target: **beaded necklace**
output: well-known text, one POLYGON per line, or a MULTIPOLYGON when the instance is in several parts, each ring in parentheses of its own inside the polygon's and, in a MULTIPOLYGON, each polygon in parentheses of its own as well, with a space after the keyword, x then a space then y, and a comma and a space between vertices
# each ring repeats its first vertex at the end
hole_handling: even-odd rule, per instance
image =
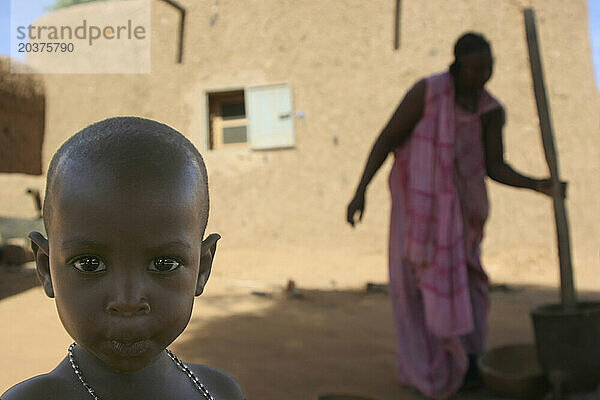
MULTIPOLYGON (((206 388, 186 365, 181 361, 169 350, 165 349, 166 353, 180 370, 186 374, 196 388, 203 396, 206 400, 215 400, 206 388)), ((68 349, 68 358, 71 366, 79 380, 94 400, 100 400, 100 399, 90 385, 85 380, 82 374, 79 366, 76 362, 73 355, 73 350, 77 343, 72 343, 68 349)))

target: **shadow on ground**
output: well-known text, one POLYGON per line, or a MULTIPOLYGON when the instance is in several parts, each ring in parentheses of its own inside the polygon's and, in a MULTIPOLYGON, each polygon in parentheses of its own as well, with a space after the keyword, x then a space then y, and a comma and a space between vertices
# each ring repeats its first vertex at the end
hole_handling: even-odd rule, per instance
MULTIPOLYGON (((367 293, 363 291, 336 291, 304 290, 302 298, 288 298, 282 294, 269 297, 258 297, 250 294, 208 297, 198 301, 199 315, 211 314, 211 309, 223 316, 194 318, 187 329, 185 336, 173 347, 187 362, 205 363, 227 371, 239 380, 249 400, 262 399, 314 400, 321 393, 340 392, 371 397, 378 400, 421 399, 417 394, 396 384, 394 375, 395 361, 394 354, 395 336, 389 299, 385 293, 367 293), (246 304, 245 311, 239 312, 241 304, 246 304)), ((557 301, 557 289, 529 286, 496 286, 491 295, 492 303, 489 322, 489 347, 510 343, 533 343, 533 332, 529 314, 531 309, 540 304, 557 301)), ((459 395, 455 399, 498 399, 483 389, 459 395)), ((581 297, 600 299, 598 293, 585 293, 581 297)))

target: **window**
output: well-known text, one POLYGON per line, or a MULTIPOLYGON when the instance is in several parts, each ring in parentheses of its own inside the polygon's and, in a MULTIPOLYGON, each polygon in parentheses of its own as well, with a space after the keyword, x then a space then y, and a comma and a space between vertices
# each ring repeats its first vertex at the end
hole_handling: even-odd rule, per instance
POLYGON ((209 105, 209 111, 210 149, 235 148, 247 148, 247 123, 244 96, 244 90, 227 92, 213 93, 208 95, 209 105))
POLYGON ((295 145, 293 112, 291 98, 291 91, 289 85, 282 84, 246 88, 242 90, 208 93, 209 129, 209 148, 214 150, 248 148, 255 150, 292 147, 295 145))

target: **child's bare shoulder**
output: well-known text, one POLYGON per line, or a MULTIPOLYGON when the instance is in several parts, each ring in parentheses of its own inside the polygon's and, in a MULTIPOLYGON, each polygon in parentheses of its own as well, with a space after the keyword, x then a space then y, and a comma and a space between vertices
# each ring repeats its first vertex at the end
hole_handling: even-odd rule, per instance
POLYGON ((224 372, 214 368, 205 365, 195 364, 187 364, 190 369, 207 388, 213 397, 217 399, 219 398, 233 400, 244 400, 245 397, 241 388, 235 379, 224 372))

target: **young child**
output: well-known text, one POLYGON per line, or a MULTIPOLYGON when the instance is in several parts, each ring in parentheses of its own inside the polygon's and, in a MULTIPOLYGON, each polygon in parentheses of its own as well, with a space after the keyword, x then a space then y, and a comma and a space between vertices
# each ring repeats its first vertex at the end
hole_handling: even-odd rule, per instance
POLYGON ((48 173, 44 209, 44 221, 48 238, 37 232, 30 233, 39 276, 47 296, 54 298, 62 324, 75 342, 68 350, 68 356, 50 373, 34 377, 11 388, 2 396, 2 400, 25 399, 194 399, 236 400, 245 398, 237 382, 224 373, 208 366, 191 364, 186 366, 166 349, 182 332, 190 320, 194 298, 202 293, 210 273, 219 235, 211 234, 203 240, 209 209, 209 198, 205 165, 197 149, 180 133, 161 123, 136 117, 118 117, 95 123, 70 138, 53 157, 48 173))

